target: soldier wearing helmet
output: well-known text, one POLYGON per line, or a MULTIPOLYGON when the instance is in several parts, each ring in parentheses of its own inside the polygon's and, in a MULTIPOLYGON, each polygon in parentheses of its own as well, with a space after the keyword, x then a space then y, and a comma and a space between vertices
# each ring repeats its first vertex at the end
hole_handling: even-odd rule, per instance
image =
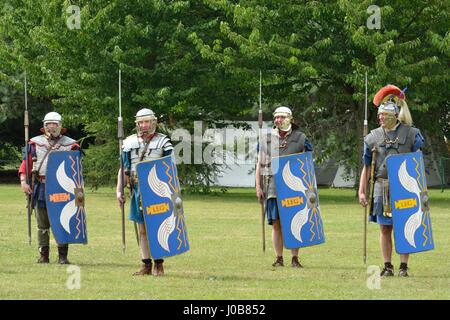
MULTIPOLYGON (((152 262, 144 221, 139 192, 137 186, 136 177, 136 165, 140 162, 159 158, 172 154, 173 147, 169 137, 161 133, 156 132, 157 126, 157 118, 154 112, 147 108, 143 108, 136 113, 135 120, 137 133, 127 137, 123 142, 123 151, 122 155, 123 159, 125 174, 129 180, 132 193, 130 201, 130 208, 129 219, 137 223, 139 227, 139 232, 141 252, 141 256, 143 264, 140 270, 134 273, 135 276, 142 275, 152 275, 152 262)), ((154 276, 161 276, 164 274, 163 263, 164 259, 157 259, 155 262, 154 276)), ((125 202, 125 198, 121 191, 120 179, 121 171, 119 168, 116 196, 120 204, 125 202)))
MULTIPOLYGON (((37 262, 40 263, 49 263, 49 242, 50 224, 47 211, 45 199, 45 185, 47 168, 48 154, 53 150, 65 151, 74 150, 79 150, 80 148, 76 141, 65 135, 65 128, 62 127, 62 118, 60 114, 56 112, 48 112, 43 119, 43 126, 41 129, 42 135, 31 138, 27 146, 29 157, 28 159, 23 159, 19 172, 21 187, 24 193, 32 195, 32 205, 35 209, 38 230, 37 235, 40 257, 37 262), (28 161, 32 177, 31 176, 32 186, 28 185, 26 181, 26 161, 28 161)), ((69 264, 68 257, 68 244, 58 244, 58 262, 61 264, 69 264)))
MULTIPOLYGON (((292 111, 287 107, 283 106, 277 108, 273 113, 274 125, 270 132, 262 136, 259 151, 256 172, 256 194, 260 201, 265 201, 265 206, 268 224, 273 226, 272 233, 272 239, 273 245, 276 255, 276 260, 271 266, 278 267, 284 266, 283 255, 283 238, 277 203, 277 198, 273 173, 271 167, 271 157, 276 156, 288 155, 313 150, 312 146, 304 133, 300 131, 297 125, 293 121, 292 111), (259 181, 262 175, 263 181, 259 181)), ((291 250, 292 257, 291 266, 297 268, 302 267, 298 259, 299 248, 291 250)))
MULTIPOLYGON (((393 85, 387 85, 379 90, 374 96, 373 103, 378 109, 377 115, 380 126, 369 133, 364 139, 364 153, 363 158, 364 166, 361 175, 359 190, 359 201, 362 206, 367 206, 368 202, 366 198, 366 187, 371 170, 372 160, 375 152, 374 174, 373 205, 369 217, 369 221, 378 223, 380 227, 380 243, 385 265, 380 275, 385 277, 394 275, 394 268, 391 262, 393 245, 392 240, 393 223, 392 218, 392 210, 390 206, 389 188, 386 164, 387 155, 414 152, 420 149, 424 143, 424 139, 419 129, 412 126, 412 118, 406 102, 405 93, 406 89, 402 90, 393 85)), ((407 269, 409 254, 401 254, 399 276, 404 277, 408 276, 407 269)))

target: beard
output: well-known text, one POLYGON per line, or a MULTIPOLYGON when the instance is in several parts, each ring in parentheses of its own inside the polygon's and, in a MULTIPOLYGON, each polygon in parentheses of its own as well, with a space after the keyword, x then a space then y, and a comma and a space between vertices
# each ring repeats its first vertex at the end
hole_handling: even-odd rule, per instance
POLYGON ((46 136, 50 138, 51 139, 55 139, 59 137, 61 133, 61 127, 59 127, 55 129, 49 129, 45 128, 45 130, 46 136))
POLYGON ((137 128, 138 134, 139 136, 148 135, 146 134, 151 134, 155 133, 156 129, 156 124, 149 126, 149 128, 144 129, 140 129, 139 127, 137 128))

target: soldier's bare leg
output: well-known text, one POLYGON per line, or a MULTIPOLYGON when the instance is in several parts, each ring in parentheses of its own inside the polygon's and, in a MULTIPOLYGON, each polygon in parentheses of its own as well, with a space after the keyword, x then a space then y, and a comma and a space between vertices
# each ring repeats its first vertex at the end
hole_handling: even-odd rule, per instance
MULTIPOLYGON (((141 275, 152 274, 152 264, 150 254, 149 243, 147 239, 146 229, 144 224, 139 224, 139 229, 141 249, 141 254, 144 265, 141 270, 134 274, 137 275, 141 275)), ((164 270, 163 265, 164 259, 156 259, 155 261, 154 276, 160 276, 164 275, 164 270)))
POLYGON ((400 262, 403 263, 408 263, 409 255, 410 254, 400 254, 400 262))
POLYGON ((139 229, 140 241, 141 253, 142 259, 150 259, 150 255, 149 244, 147 240, 147 236, 145 226, 144 224, 138 224, 139 229))
POLYGON ((147 236, 145 226, 144 224, 138 224, 140 243, 141 254, 142 260, 144 264, 142 265, 141 269, 133 274, 134 276, 147 275, 151 275, 152 273, 152 262, 150 256, 149 244, 147 240, 147 236))
POLYGON ((392 232, 393 228, 392 226, 384 225, 380 225, 380 232, 381 230, 380 237, 380 244, 385 264, 387 262, 391 262, 392 256, 392 232))
POLYGON ((281 226, 280 221, 279 219, 273 221, 272 239, 275 252, 277 256, 282 256, 283 254, 283 242, 281 226))
POLYGON ((275 262, 271 266, 276 267, 284 266, 283 257, 283 242, 281 226, 279 218, 275 220, 273 220, 272 227, 272 241, 274 249, 275 252, 277 257, 275 262))
POLYGON ((384 277, 389 277, 394 275, 394 270, 393 266, 391 262, 392 254, 392 233, 393 227, 388 225, 380 225, 380 245, 384 260, 384 267, 380 275, 384 277))

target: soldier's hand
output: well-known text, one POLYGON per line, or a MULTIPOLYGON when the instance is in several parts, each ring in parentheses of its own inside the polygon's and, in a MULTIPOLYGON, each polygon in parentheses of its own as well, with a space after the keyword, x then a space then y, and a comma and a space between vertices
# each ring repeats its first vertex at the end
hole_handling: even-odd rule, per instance
POLYGON ((359 193, 359 203, 364 207, 366 207, 368 204, 366 197, 364 193, 359 193))
POLYGON ((263 201, 265 196, 264 197, 264 193, 261 188, 257 188, 256 191, 256 195, 259 201, 261 202, 263 201))
POLYGON ((121 205, 125 203, 126 202, 125 198, 121 192, 116 192, 116 197, 119 203, 119 205, 121 205))
POLYGON ((27 195, 31 195, 32 193, 32 191, 30 187, 26 182, 22 182, 21 184, 21 188, 23 192, 27 195))

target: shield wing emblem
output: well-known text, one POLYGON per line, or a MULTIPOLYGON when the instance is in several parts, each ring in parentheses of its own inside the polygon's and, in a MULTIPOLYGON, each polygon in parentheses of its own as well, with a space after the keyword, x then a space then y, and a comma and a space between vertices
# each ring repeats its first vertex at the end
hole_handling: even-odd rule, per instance
POLYGON ((155 259, 172 256, 183 253, 189 250, 189 246, 182 202, 180 195, 180 187, 176 167, 171 156, 167 156, 162 158, 139 163, 136 168, 138 177, 141 200, 146 230, 152 256, 155 259))
POLYGON ((432 233, 430 215, 429 203, 424 165, 422 152, 418 152, 394 155, 389 156, 386 161, 387 165, 389 182, 389 189, 391 200, 395 245, 397 253, 402 254, 420 252, 434 249, 434 243, 432 233))
POLYGON ((277 202, 285 247, 289 249, 297 248, 315 245, 323 243, 325 240, 318 195, 314 166, 312 158, 312 152, 306 152, 291 155, 272 158, 272 166, 277 194, 277 202))
POLYGON ((46 195, 46 203, 50 223, 56 242, 60 244, 87 243, 86 222, 86 216, 84 202, 84 184, 82 172, 81 155, 81 151, 51 151, 48 156, 48 160, 46 176, 46 185, 45 189, 46 195))

